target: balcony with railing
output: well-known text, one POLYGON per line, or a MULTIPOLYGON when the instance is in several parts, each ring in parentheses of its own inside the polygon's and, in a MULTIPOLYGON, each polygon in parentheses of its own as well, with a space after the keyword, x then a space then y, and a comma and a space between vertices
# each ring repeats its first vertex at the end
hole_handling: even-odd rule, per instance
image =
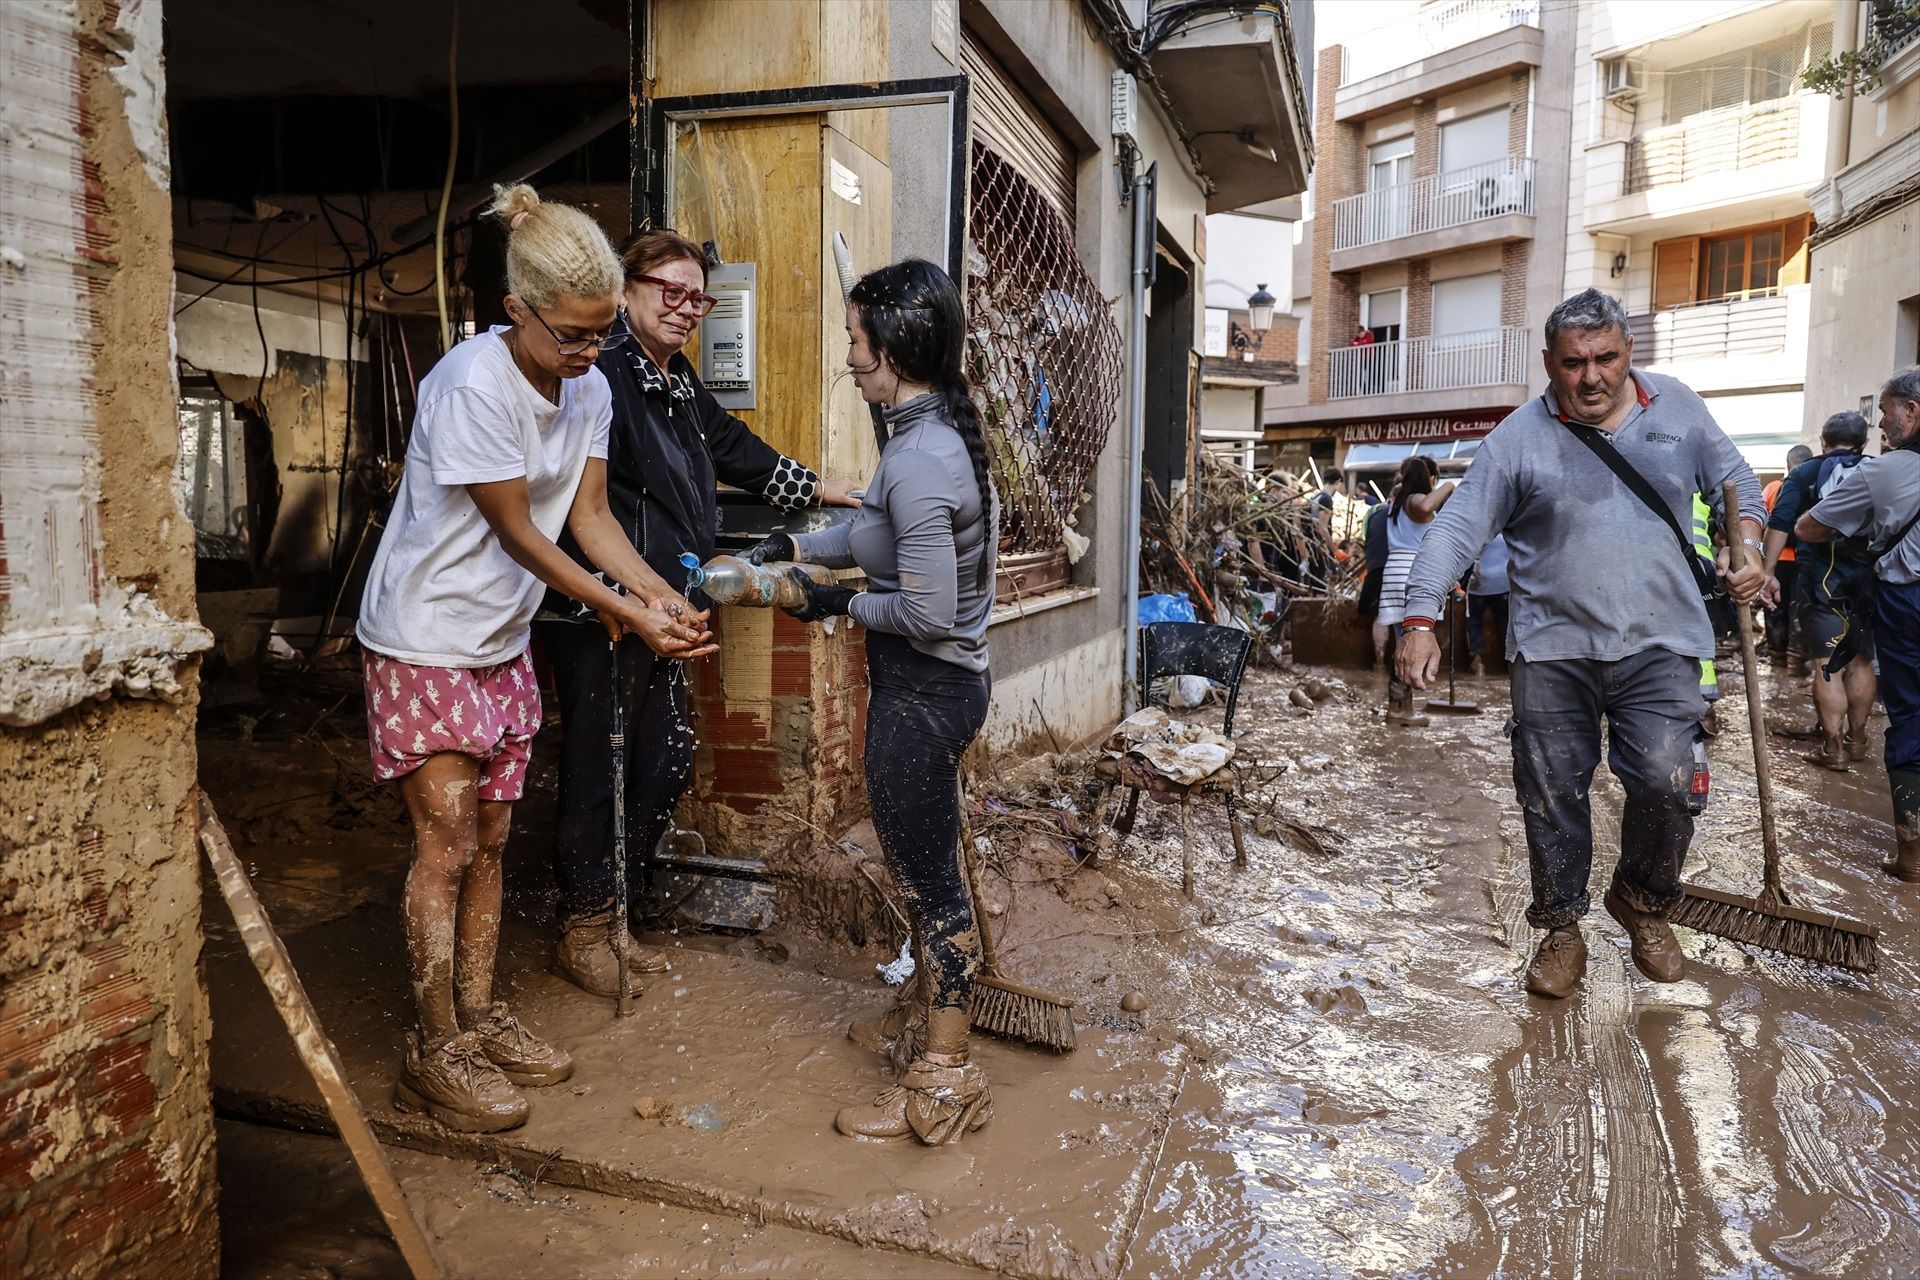
POLYGON ((1676 365, 1693 361, 1712 361, 1716 371, 1739 383, 1741 373, 1775 375, 1782 368, 1794 368, 1793 381, 1807 352, 1807 286, 1801 284, 1709 299, 1626 318, 1626 329, 1634 340, 1634 365, 1676 365), (1756 365, 1733 365, 1752 358, 1756 365))
POLYGON ((1523 384, 1527 381, 1527 330, 1518 326, 1504 326, 1479 331, 1395 340, 1329 350, 1328 400, 1338 400, 1397 393, 1439 391, 1523 384))
POLYGON ((1517 27, 1539 27, 1539 0, 1443 0, 1425 5, 1414 17, 1383 25, 1356 38, 1353 44, 1343 48, 1340 84, 1345 87, 1517 27))
POLYGON ((1647 131, 1628 140, 1623 192, 1632 194, 1720 173, 1751 170, 1775 162, 1796 160, 1802 153, 1801 100, 1794 96, 1704 111, 1675 124, 1647 131))
MULTIPOLYGON (((1334 200, 1334 251, 1338 253, 1408 237, 1515 216, 1532 216, 1534 211, 1533 159, 1525 156, 1512 156, 1334 200)), ((1461 244, 1442 246, 1455 249, 1477 241, 1470 237, 1461 244)), ((1351 265, 1335 261, 1335 270, 1353 269, 1351 265)), ((1508 238, 1505 228, 1498 231, 1494 238, 1508 238)))

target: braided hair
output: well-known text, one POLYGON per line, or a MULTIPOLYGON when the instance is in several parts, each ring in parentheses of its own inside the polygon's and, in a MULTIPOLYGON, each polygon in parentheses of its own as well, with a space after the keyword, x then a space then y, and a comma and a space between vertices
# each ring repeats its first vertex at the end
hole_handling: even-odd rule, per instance
MULTIPOLYGON (((902 380, 928 385, 941 397, 949 420, 966 446, 980 495, 988 549, 997 544, 996 513, 986 445, 979 415, 965 371, 965 318, 960 292, 949 274, 925 259, 908 258, 865 274, 849 293, 849 301, 858 308, 874 355, 890 363, 902 380)), ((983 553, 981 573, 984 579, 991 556, 983 553)))

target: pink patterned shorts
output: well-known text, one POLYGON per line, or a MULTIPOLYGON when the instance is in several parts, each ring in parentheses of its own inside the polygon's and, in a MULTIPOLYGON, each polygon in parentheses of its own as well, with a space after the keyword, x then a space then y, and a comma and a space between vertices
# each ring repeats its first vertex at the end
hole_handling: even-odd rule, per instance
POLYGON ((362 658, 373 770, 384 781, 407 776, 437 753, 456 752, 473 757, 481 766, 478 795, 481 800, 513 802, 522 798, 533 738, 541 725, 542 708, 536 675, 528 651, 502 664, 472 669, 421 666, 366 650, 362 658))

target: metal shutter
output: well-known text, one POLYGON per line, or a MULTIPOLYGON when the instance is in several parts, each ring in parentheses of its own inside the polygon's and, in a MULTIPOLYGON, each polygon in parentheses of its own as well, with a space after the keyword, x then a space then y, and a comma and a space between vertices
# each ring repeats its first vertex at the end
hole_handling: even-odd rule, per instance
POLYGON ((968 32, 963 39, 962 68, 971 80, 970 113, 973 139, 1002 156, 1017 173, 1029 180, 1062 215, 1069 226, 1074 225, 1076 158, 1065 137, 1047 121, 1033 101, 1013 83, 990 53, 968 32))

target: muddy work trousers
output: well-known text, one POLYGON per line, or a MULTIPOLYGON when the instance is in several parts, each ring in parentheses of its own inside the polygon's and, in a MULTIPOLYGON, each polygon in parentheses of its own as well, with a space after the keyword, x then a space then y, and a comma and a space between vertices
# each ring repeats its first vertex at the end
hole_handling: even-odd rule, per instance
POLYGON ((1644 912, 1663 915, 1680 898, 1679 875, 1694 828, 1688 805, 1695 745, 1704 708, 1697 659, 1654 648, 1621 660, 1514 661, 1512 672, 1513 719, 1509 723, 1516 789, 1529 846, 1533 899, 1526 916, 1536 929, 1569 926, 1588 911, 1593 835, 1589 787, 1600 758, 1602 716, 1608 722, 1608 764, 1626 792, 1616 884, 1629 904, 1644 912))
POLYGON ((924 964, 933 1008, 969 1007, 980 947, 966 881, 958 860, 960 829, 958 770, 961 758, 984 724, 989 698, 989 676, 919 653, 903 637, 869 630, 866 637, 869 695, 864 763, 873 820, 891 878, 905 899, 919 963, 924 964))
MULTIPOLYGON (((552 666, 561 734, 554 853, 559 915, 563 918, 605 911, 615 898, 612 856, 614 787, 610 741, 612 729, 613 657, 606 633, 597 623, 536 622, 535 634, 552 666)), ((639 891, 644 863, 667 826, 691 777, 694 737, 687 715, 686 683, 681 663, 657 657, 637 636, 628 635, 620 644, 620 677, 625 736, 626 832, 629 894, 639 891)))

